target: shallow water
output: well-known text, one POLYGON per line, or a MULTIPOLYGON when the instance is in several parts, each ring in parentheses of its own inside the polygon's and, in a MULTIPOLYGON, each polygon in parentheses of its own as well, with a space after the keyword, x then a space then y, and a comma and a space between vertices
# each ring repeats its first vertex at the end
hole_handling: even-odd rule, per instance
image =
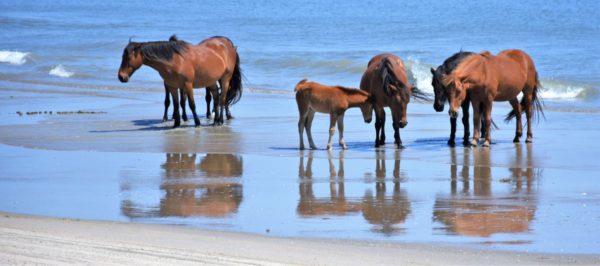
MULTIPOLYGON (((218 230, 228 230, 282 236, 341 238, 462 245, 478 248, 544 252, 597 254, 600 249, 600 188, 597 174, 600 168, 595 155, 599 143, 595 141, 571 141, 576 139, 593 140, 600 130, 597 118, 585 113, 546 112, 547 120, 535 126, 534 144, 512 144, 513 125, 502 125, 493 132, 494 142, 491 148, 447 147, 448 115, 431 112, 431 105, 411 104, 408 127, 400 131, 405 149, 397 150, 390 144, 376 150, 372 144, 373 127, 362 122, 359 110, 351 110, 346 116, 345 138, 350 149, 343 152, 336 144, 332 152, 324 151, 328 118, 317 114, 313 128, 315 143, 322 149, 314 151, 297 151, 296 110, 287 107, 294 103, 290 96, 249 93, 232 111, 236 118, 221 127, 210 127, 170 129, 171 121, 163 123, 158 120, 162 115, 160 94, 138 93, 135 98, 116 98, 82 95, 59 97, 54 94, 32 93, 14 94, 22 103, 11 101, 11 91, 0 93, 0 120, 5 121, 0 130, 0 211, 75 218, 174 224, 218 230), (23 103, 38 102, 48 111, 63 106, 62 101, 72 102, 71 108, 90 106, 108 113, 70 116, 44 115, 40 117, 18 116, 13 111, 24 107, 23 103)), ((211 121, 202 118, 203 126, 211 121)))

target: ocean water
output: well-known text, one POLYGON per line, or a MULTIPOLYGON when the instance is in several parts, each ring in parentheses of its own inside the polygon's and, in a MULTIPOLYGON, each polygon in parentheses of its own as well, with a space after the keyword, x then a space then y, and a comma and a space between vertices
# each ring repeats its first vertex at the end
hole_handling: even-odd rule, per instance
POLYGON ((123 49, 131 36, 136 41, 166 40, 172 33, 193 44, 213 35, 229 36, 238 48, 248 88, 266 91, 291 91, 298 79, 308 78, 324 83, 357 87, 368 60, 377 53, 393 52, 405 60, 411 81, 424 90, 431 91, 429 68, 437 66, 446 58, 460 50, 497 52, 509 48, 518 48, 527 51, 535 61, 545 89, 543 96, 548 107, 569 111, 600 112, 600 47, 597 43, 600 38, 600 3, 596 1, 443 1, 341 1, 332 3, 320 1, 153 1, 49 1, 14 1, 0 0, 0 86, 26 86, 30 84, 66 85, 72 90, 85 89, 162 90, 161 78, 147 66, 136 73, 128 85, 119 83, 116 76, 123 49))

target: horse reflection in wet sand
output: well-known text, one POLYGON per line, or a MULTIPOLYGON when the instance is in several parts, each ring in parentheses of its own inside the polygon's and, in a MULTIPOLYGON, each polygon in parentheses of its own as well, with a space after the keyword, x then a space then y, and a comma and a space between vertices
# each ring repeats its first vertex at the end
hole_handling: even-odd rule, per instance
MULTIPOLYGON (((174 37, 168 41, 144 42, 131 42, 124 48, 121 65, 118 72, 118 79, 122 82, 128 82, 133 73, 143 65, 147 65, 158 71, 171 95, 175 107, 179 107, 178 92, 185 93, 189 102, 189 107, 193 114, 195 125, 199 126, 200 122, 196 112, 193 94, 193 88, 208 87, 217 106, 213 125, 219 125, 223 123, 223 116, 224 108, 237 102, 242 94, 242 76, 239 64, 239 57, 236 48, 227 37, 216 36, 207 39, 196 45, 190 44, 174 37), (217 82, 221 85, 220 92, 217 86, 217 82)), ((179 108, 174 108, 174 127, 180 126, 180 119, 179 108)))
POLYGON ((522 135, 521 113, 525 111, 527 119, 527 143, 532 142, 533 135, 531 127, 533 118, 536 113, 543 115, 542 106, 539 96, 540 83, 534 63, 530 56, 521 50, 512 49, 503 51, 495 56, 486 51, 479 54, 470 55, 462 60, 451 74, 443 75, 443 85, 447 88, 450 105, 449 116, 456 118, 459 107, 465 99, 469 95, 473 109, 473 118, 474 132, 471 144, 477 147, 480 135, 480 125, 484 124, 486 135, 482 146, 488 146, 492 143, 490 130, 492 106, 494 101, 509 101, 513 108, 506 118, 507 122, 516 116, 516 132, 513 142, 519 142, 522 135), (520 103, 517 97, 520 93, 524 94, 520 103))
POLYGON ((327 147, 328 150, 332 148, 332 139, 335 132, 335 126, 337 122, 339 133, 339 144, 343 149, 347 149, 343 136, 344 126, 344 116, 346 109, 354 107, 360 107, 365 122, 370 123, 372 116, 372 106, 368 93, 357 89, 352 89, 339 86, 328 86, 313 82, 303 79, 296 85, 294 90, 299 113, 298 129, 300 140, 299 148, 304 150, 303 132, 305 128, 311 150, 317 148, 313 141, 311 130, 312 123, 315 112, 328 113, 330 116, 329 137, 327 147))
MULTIPOLYGON (((516 144, 515 168, 508 168, 512 175, 509 181, 512 189, 508 194, 492 192, 492 183, 495 182, 492 177, 490 149, 480 149, 474 150, 464 149, 462 169, 458 172, 456 153, 454 149, 451 150, 451 156, 452 164, 451 168, 450 195, 437 195, 434 206, 434 220, 442 223, 448 227, 444 228, 450 232, 462 235, 471 236, 488 237, 497 233, 519 233, 528 231, 536 209, 536 200, 534 188, 534 178, 536 174, 533 164, 531 150, 531 144, 527 145, 526 163, 522 163, 522 148, 520 144, 516 144), (471 151, 473 155, 473 174, 469 174, 471 151), (457 177, 461 178, 462 189, 458 190, 457 177)), ((510 184, 498 183, 494 186, 505 186, 510 184)))
POLYGON ((158 216, 163 217, 173 216, 188 217, 192 216, 221 217, 236 213, 243 198, 243 191, 241 183, 230 179, 240 177, 243 171, 243 162, 241 157, 229 154, 208 154, 200 159, 200 163, 196 165, 196 154, 167 154, 167 161, 162 165, 165 175, 163 183, 160 187, 165 193, 158 206, 156 211, 144 211, 130 203, 122 208, 125 215, 148 217, 158 216))
POLYGON ((384 158, 378 158, 375 171, 377 178, 375 185, 375 196, 370 189, 365 192, 363 198, 346 196, 344 183, 344 150, 339 153, 339 168, 336 174, 331 152, 328 156, 330 178, 329 187, 329 197, 316 197, 313 188, 313 172, 312 168, 313 158, 312 150, 308 153, 306 167, 304 165, 304 153, 300 158, 299 173, 300 179, 299 186, 300 198, 296 212, 303 218, 330 216, 344 216, 360 212, 368 223, 377 226, 374 231, 389 235, 400 232, 394 225, 403 223, 411 212, 408 198, 405 191, 400 188, 400 158, 395 159, 393 174, 394 187, 390 196, 387 192, 386 185, 386 171, 384 158))

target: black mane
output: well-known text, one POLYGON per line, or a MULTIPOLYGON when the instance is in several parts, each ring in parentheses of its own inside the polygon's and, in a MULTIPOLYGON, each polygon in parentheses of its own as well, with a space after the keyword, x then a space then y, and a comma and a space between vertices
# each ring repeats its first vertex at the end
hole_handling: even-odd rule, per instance
POLYGON ((461 51, 460 51, 445 60, 441 66, 442 68, 442 73, 445 74, 450 74, 462 61, 464 59, 469 56, 474 54, 473 52, 461 51))
POLYGON ((144 42, 142 43, 130 43, 129 47, 130 46, 139 46, 140 51, 144 58, 144 60, 151 61, 157 61, 165 63, 169 63, 172 59, 174 54, 182 55, 188 48, 188 43, 184 41, 177 39, 174 35, 167 41, 144 42))

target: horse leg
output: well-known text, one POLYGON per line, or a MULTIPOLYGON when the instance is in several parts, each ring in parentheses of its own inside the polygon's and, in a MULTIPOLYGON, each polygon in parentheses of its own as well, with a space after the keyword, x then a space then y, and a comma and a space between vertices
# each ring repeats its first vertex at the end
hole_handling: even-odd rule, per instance
MULTIPOLYGON (((186 93, 187 88, 181 88, 180 91, 180 105, 182 110, 181 114, 183 122, 188 120, 185 108, 186 99, 187 97, 186 93)), ((192 98, 191 97, 190 103, 191 105, 191 101, 194 99, 192 98)))
POLYGON ((455 140, 456 124, 457 118, 455 118, 451 117, 450 120, 451 130, 449 139, 447 143, 450 146, 455 146, 455 140))
POLYGON ((167 121, 168 119, 167 112, 168 114, 168 109, 170 105, 170 93, 168 88, 165 82, 164 86, 165 88, 165 92, 164 109, 163 122, 167 121))
POLYGON ((491 137, 491 115, 493 104, 493 99, 489 99, 484 106, 482 122, 482 125, 485 129, 486 134, 484 135, 485 139, 482 145, 482 146, 487 147, 488 147, 492 144, 491 137))
POLYGON ((528 143, 532 143, 533 134, 532 133, 532 125, 533 105, 533 94, 529 93, 530 94, 524 94, 522 99, 523 105, 524 109, 525 107, 527 122, 527 136, 525 142, 528 143))
POLYGON ((175 106, 173 113, 174 124, 173 128, 179 127, 181 123, 181 119, 178 106, 179 106, 178 88, 175 88, 169 87, 169 92, 170 92, 173 103, 174 108, 175 106))
POLYGON ((380 140, 380 131, 382 127, 382 119, 381 119, 385 114, 382 107, 376 107, 375 110, 375 126, 376 136, 375 143, 375 147, 379 147, 382 143, 383 144, 380 140))
POLYGON ((327 147, 327 150, 331 150, 332 148, 332 140, 333 136, 335 133, 335 127, 338 115, 334 113, 330 113, 330 120, 329 131, 329 135, 327 147))
POLYGON ((231 114, 229 105, 227 105, 226 107, 225 105, 226 115, 226 116, 228 120, 233 119, 233 116, 231 114))
POLYGON ((211 99, 211 94, 208 86, 204 89, 206 90, 205 96, 206 106, 206 118, 209 119, 210 119, 211 115, 210 107, 211 99))
MULTIPOLYGON (((185 86, 186 94, 189 99, 188 98, 189 104, 189 106, 192 112, 196 128, 200 126, 200 121, 198 116, 196 112, 196 108, 195 101, 193 95, 193 84, 191 83, 186 83, 185 86)), ((182 103, 182 107, 184 110, 184 106, 182 103)))
POLYGON ((461 107, 462 107, 462 120, 464 131, 463 141, 463 145, 469 145, 470 130, 469 119, 469 115, 470 99, 467 97, 464 101, 461 107))
POLYGON ((471 145, 473 146, 477 146, 479 141, 480 133, 481 122, 480 117, 481 112, 480 111, 480 102, 476 101, 472 101, 472 105, 474 113, 473 114, 473 120, 474 130, 473 137, 471 141, 471 145))
POLYGON ((219 124, 223 124, 224 121, 223 116, 224 112, 224 108, 227 104, 226 101, 228 89, 229 88, 230 78, 225 78, 220 82, 221 86, 220 100, 219 105, 219 116, 216 116, 218 119, 219 124))
POLYGON ((385 126, 386 116, 385 111, 382 107, 381 125, 381 131, 380 140, 380 144, 383 145, 385 144, 385 126))
POLYGON ((402 142, 400 136, 400 125, 397 119, 393 117, 393 121, 392 125, 394 130, 394 135, 395 143, 397 148, 402 148, 402 142))
POLYGON ((514 98, 509 101, 516 115, 516 130, 515 137, 513 140, 514 143, 518 143, 520 140, 521 135, 522 137, 522 118, 521 111, 522 113, 520 102, 519 104, 518 98, 514 98))
POLYGON ((344 126, 343 119, 344 121, 344 113, 341 114, 337 116, 337 124, 339 132, 339 143, 343 150, 344 148, 344 150, 348 149, 343 136, 344 126))
POLYGON ((299 148, 300 150, 304 150, 303 134, 307 119, 307 109, 299 106, 299 114, 300 112, 298 124, 299 140, 299 148))
POLYGON ((312 137, 312 133, 311 129, 313 120, 315 113, 315 111, 311 109, 309 109, 308 112, 307 117, 305 121, 305 126, 309 143, 309 145, 311 148, 312 149, 317 149, 316 145, 315 145, 312 137))
POLYGON ((218 122, 219 112, 219 108, 218 108, 220 100, 219 99, 219 95, 220 95, 218 87, 217 88, 216 84, 210 87, 210 88, 213 99, 214 111, 213 122, 213 126, 215 126, 219 124, 218 122))

